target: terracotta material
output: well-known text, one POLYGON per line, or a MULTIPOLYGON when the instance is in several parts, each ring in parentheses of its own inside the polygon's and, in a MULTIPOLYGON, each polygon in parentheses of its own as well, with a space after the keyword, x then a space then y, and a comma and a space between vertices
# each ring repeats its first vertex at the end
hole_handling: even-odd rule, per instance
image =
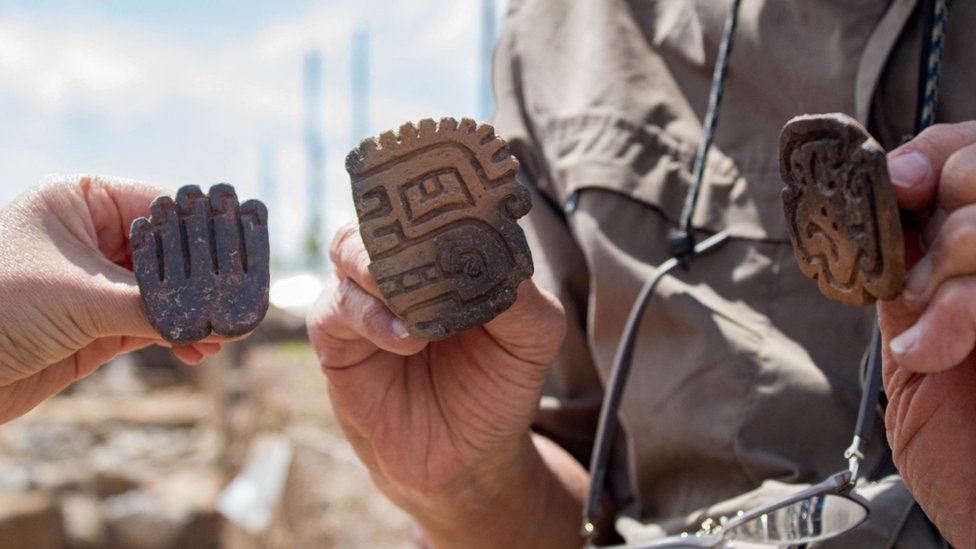
POLYGON ((516 220, 529 212, 532 203, 528 192, 516 179, 519 165, 503 139, 497 138, 491 125, 447 118, 436 122, 430 119, 402 126, 399 133, 385 132, 378 140, 368 139, 348 155, 346 165, 351 181, 362 236, 371 260, 369 268, 391 310, 405 320, 412 337, 423 340, 437 340, 486 323, 513 304, 519 282, 533 274, 531 255, 525 237, 516 220))
POLYGON ((902 291, 905 274, 904 246, 898 208, 891 187, 884 150, 857 121, 843 114, 803 115, 793 119, 782 130, 780 144, 781 175, 786 187, 781 195, 796 257, 803 272, 818 281, 821 292, 829 298, 848 305, 861 306, 896 297, 902 291))
POLYGON ((213 332, 221 336, 236 337, 251 332, 264 317, 268 307, 269 275, 269 248, 266 207, 258 200, 249 200, 240 206, 233 186, 219 183, 210 189, 209 196, 196 186, 187 186, 179 189, 175 203, 169 196, 158 197, 151 205, 151 219, 139 218, 133 222, 130 235, 134 267, 143 303, 151 324, 165 340, 176 345, 184 345, 204 339, 213 332))

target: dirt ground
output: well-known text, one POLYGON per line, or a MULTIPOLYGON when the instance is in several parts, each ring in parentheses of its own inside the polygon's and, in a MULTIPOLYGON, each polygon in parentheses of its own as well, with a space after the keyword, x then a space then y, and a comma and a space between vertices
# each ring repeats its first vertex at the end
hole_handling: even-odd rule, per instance
MULTIPOLYGON (((371 484, 367 473, 344 438, 328 403, 326 382, 318 367, 313 351, 305 343, 291 343, 272 347, 266 346, 253 350, 245 361, 244 382, 251 395, 239 405, 250 407, 254 399, 261 403, 258 408, 230 410, 231 415, 260 411, 260 417, 241 424, 255 426, 257 431, 286 432, 295 444, 295 454, 286 487, 283 507, 259 547, 374 547, 379 548, 416 547, 414 528, 408 517, 379 494, 371 484)), ((228 461, 234 466, 244 448, 242 444, 228 450, 228 461)), ((228 547, 248 546, 229 543, 228 547)))
POLYGON ((0 427, 0 547, 98 547, 155 548, 179 547, 276 548, 333 547, 418 548, 413 522, 377 492, 338 427, 328 402, 326 384, 309 345, 299 342, 235 344, 195 369, 171 363, 166 353, 156 351, 114 361, 67 392, 52 399, 24 417, 0 427), (217 509, 221 493, 247 463, 257 438, 271 434, 291 449, 282 493, 270 509, 274 516, 267 527, 252 533, 226 519, 217 509))

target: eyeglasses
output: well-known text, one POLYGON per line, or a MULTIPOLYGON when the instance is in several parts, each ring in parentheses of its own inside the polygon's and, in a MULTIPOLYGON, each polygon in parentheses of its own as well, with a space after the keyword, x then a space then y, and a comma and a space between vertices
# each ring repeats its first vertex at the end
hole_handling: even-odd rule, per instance
POLYGON ((735 517, 717 522, 710 519, 703 524, 701 530, 694 534, 683 534, 640 544, 614 546, 606 549, 654 549, 684 547, 728 547, 734 542, 771 546, 800 545, 822 541, 840 535, 861 524, 869 514, 867 507, 847 495, 853 484, 850 472, 845 470, 833 475, 824 481, 781 500, 740 513, 735 517))
MULTIPOLYGON (((613 549, 645 549, 672 547, 723 547, 734 541, 773 546, 805 544, 836 537, 856 527, 866 520, 870 509, 850 495, 859 476, 861 462, 864 458, 861 447, 871 439, 875 411, 881 390, 881 341, 879 329, 875 326, 867 363, 866 378, 851 446, 844 451, 844 458, 848 460, 848 468, 832 475, 823 481, 784 498, 739 512, 736 516, 707 520, 696 534, 687 533, 642 544, 613 546, 613 549)), ((591 479, 584 515, 583 533, 589 541, 596 532, 596 519, 608 464, 612 435, 616 427, 616 416, 632 362, 637 331, 646 306, 660 281, 680 264, 678 258, 671 258, 660 266, 645 283, 630 313, 615 357, 601 411, 590 469, 591 479)), ((723 231, 703 241, 694 248, 695 255, 704 255, 723 244, 729 237, 723 231)))

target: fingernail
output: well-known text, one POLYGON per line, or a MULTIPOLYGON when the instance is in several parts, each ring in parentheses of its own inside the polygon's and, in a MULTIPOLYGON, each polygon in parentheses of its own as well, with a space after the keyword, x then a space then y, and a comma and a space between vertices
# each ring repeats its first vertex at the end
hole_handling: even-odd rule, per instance
POLYGON ((923 294, 930 283, 933 275, 933 268, 930 256, 925 256, 912 268, 907 277, 905 288, 903 292, 903 297, 910 302, 914 302, 923 294))
POLYGON ((891 341, 889 345, 893 353, 897 355, 903 355, 909 352, 918 342, 922 332, 922 328, 921 324, 916 324, 891 341))
POLYGON ((918 185, 925 181, 931 171, 931 167, 929 161, 920 153, 913 151, 893 158, 888 161, 888 166, 891 182, 895 185, 906 188, 918 185))
POLYGON ((394 318, 391 323, 391 328, 395 336, 399 339, 403 340, 409 337, 409 332, 406 325, 402 319, 398 318, 394 318))

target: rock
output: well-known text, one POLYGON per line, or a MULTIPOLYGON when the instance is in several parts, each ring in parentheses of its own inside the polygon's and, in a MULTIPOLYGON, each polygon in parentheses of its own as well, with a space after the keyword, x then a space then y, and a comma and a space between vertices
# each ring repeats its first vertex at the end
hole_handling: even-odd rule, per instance
POLYGON ((38 462, 31 466, 31 484, 35 488, 54 493, 83 490, 91 485, 93 478, 92 470, 84 466, 82 462, 74 460, 64 460, 66 461, 38 462))
POLYGON ((45 412, 41 409, 35 411, 0 429, 0 447, 4 448, 6 455, 33 462, 42 461, 63 461, 81 458, 88 452, 95 442, 92 433, 69 423, 49 422, 41 420, 45 412), (43 426, 36 425, 43 421, 43 426))
POLYGON ((0 494, 5 493, 13 493, 26 491, 30 485, 30 476, 26 466, 11 459, 0 459, 0 494))
POLYGON ((91 445, 91 434, 78 429, 79 424, 102 428, 105 424, 112 423, 174 427, 191 427, 205 420, 213 411, 213 400, 207 396, 186 388, 177 388, 157 391, 144 395, 135 395, 109 399, 103 397, 79 394, 53 399, 43 404, 37 411, 18 420, 18 424, 25 427, 32 427, 31 432, 42 433, 35 428, 38 423, 50 424, 45 431, 51 437, 55 434, 60 435, 48 443, 54 456, 64 456, 63 446, 70 442, 78 446, 78 450, 71 450, 73 458, 83 455, 91 445))
POLYGON ((160 479, 148 489, 166 505, 173 506, 180 505, 185 507, 188 511, 190 519, 184 530, 178 545, 181 549, 192 548, 210 548, 219 546, 221 533, 224 522, 216 510, 216 503, 221 484, 221 477, 216 468, 189 469, 175 473, 164 479, 160 479))
POLYGON ((181 470, 157 479, 141 488, 108 498, 102 502, 101 508, 107 522, 111 546, 138 549, 146 549, 176 547, 218 547, 222 522, 216 511, 216 500, 221 481, 218 471, 213 468, 181 470))
POLYGON ((108 498, 101 503, 100 508, 108 526, 109 546, 130 549, 163 549, 176 546, 191 520, 189 512, 184 508, 166 507, 155 497, 141 490, 136 490, 108 498))
POLYGON ((94 487, 96 495, 100 498, 105 498, 121 494, 138 488, 140 483, 140 478, 134 474, 129 474, 125 471, 116 469, 117 470, 105 470, 99 471, 94 474, 94 487))
POLYGON ((0 498, 0 541, 4 547, 40 549, 51 548, 63 548, 66 544, 66 537, 63 528, 61 510, 52 496, 43 492, 30 492, 21 494, 0 498))
POLYGON ((64 528, 69 546, 75 549, 84 549, 104 547, 107 542, 107 536, 106 529, 97 500, 92 496, 81 493, 65 494, 61 500, 61 507, 64 523, 64 528))

